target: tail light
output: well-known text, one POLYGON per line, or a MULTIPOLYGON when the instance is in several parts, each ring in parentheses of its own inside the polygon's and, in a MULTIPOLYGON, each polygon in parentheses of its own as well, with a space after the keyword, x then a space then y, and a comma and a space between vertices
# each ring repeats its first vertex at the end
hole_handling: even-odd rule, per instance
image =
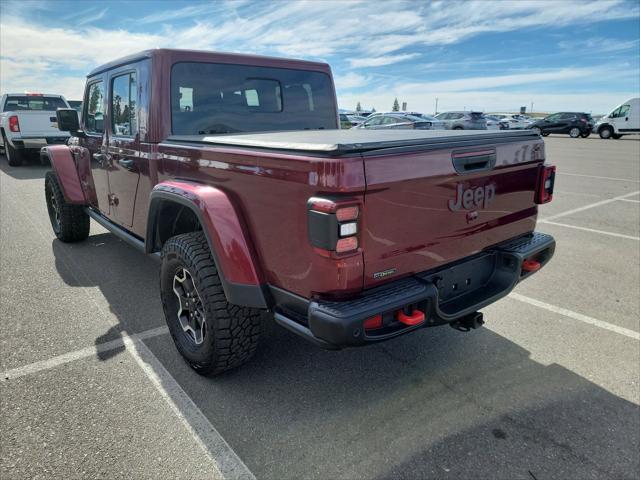
POLYGON ((14 115, 15 116, 10 116, 8 120, 9 122, 9 128, 11 132, 20 132, 20 129, 18 117, 14 115))
POLYGON ((351 200, 336 200, 314 197, 307 202, 308 216, 308 233, 310 242, 321 254, 345 254, 357 251, 359 247, 359 227, 360 207, 351 200))
POLYGON ((548 165, 541 165, 539 169, 535 195, 535 204, 542 204, 550 202, 553 197, 556 167, 548 165))

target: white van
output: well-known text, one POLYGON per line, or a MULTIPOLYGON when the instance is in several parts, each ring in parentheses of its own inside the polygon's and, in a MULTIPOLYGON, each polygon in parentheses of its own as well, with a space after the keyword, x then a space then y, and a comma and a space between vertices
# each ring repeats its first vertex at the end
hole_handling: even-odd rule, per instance
POLYGON ((592 131, 599 134, 601 138, 605 139, 612 138, 617 139, 626 134, 640 133, 640 98, 633 98, 614 108, 612 112, 598 120, 592 131))

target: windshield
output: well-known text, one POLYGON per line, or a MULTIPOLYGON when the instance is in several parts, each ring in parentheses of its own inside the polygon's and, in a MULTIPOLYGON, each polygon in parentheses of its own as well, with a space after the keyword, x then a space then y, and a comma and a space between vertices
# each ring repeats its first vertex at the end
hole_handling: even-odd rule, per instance
POLYGON ((329 75, 319 72, 239 65, 202 63, 176 63, 172 69, 171 82, 172 130, 174 134, 218 134, 242 132, 331 129, 337 129, 333 86, 329 75))
POLYGON ((67 108, 67 106, 61 97, 34 95, 9 95, 6 100, 3 111, 54 111, 58 108, 67 108))

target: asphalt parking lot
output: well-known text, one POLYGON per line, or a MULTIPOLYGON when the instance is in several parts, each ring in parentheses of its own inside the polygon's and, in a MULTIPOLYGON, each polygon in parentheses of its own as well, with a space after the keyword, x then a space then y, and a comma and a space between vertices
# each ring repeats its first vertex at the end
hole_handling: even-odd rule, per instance
POLYGON ((547 159, 559 167, 554 202, 541 208, 539 230, 554 235, 558 243, 554 260, 538 275, 520 285, 511 296, 484 310, 486 327, 465 335, 447 327, 428 329, 377 346, 333 352, 319 350, 274 324, 268 324, 256 357, 242 369, 216 378, 201 378, 183 363, 167 332, 158 293, 158 265, 92 222, 90 239, 80 244, 60 244, 51 230, 44 203, 43 180, 47 168, 35 164, 14 168, 0 158, 0 345, 1 457, 0 478, 268 478, 477 478, 542 479, 639 478, 640 467, 640 138, 609 140, 546 137, 547 159))

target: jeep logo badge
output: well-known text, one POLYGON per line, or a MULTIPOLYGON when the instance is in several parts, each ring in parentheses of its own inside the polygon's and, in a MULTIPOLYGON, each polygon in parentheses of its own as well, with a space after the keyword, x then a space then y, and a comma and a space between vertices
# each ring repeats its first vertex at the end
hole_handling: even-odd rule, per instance
POLYGON ((487 208, 495 196, 495 184, 491 184, 474 188, 464 189, 463 184, 459 183, 456 189, 456 196, 454 200, 449 200, 448 205, 450 210, 456 211, 462 208, 468 210, 472 210, 482 208, 487 208))

